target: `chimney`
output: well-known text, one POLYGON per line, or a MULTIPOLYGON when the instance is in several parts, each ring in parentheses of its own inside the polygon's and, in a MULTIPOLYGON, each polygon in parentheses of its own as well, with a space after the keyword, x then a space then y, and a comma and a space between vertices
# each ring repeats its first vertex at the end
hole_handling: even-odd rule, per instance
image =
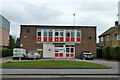
POLYGON ((118 21, 115 21, 115 26, 118 25, 118 21))

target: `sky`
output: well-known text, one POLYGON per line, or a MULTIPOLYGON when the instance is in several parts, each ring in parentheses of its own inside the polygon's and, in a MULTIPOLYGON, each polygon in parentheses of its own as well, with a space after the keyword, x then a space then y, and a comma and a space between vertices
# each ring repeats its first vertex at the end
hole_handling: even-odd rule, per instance
POLYGON ((96 25, 97 27, 97 43, 98 41, 98 36, 111 27, 115 26, 114 25, 114 22, 118 20, 117 13, 118 15, 118 1, 120 0, 0 0, 0 15, 3 15, 9 22, 10 20, 10 34, 14 36, 19 37, 20 35, 20 25, 25 24, 55 24, 70 25, 74 25, 74 18, 73 13, 75 13, 75 25, 96 25))

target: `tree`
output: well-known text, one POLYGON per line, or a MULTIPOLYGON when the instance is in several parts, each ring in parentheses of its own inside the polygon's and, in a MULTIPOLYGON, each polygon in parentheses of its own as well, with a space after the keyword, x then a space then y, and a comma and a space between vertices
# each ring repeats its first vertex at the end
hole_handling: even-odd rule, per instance
POLYGON ((16 42, 15 43, 15 48, 20 48, 20 38, 17 38, 16 42))
POLYGON ((10 37, 9 42, 9 46, 8 47, 9 49, 13 49, 15 46, 15 41, 11 35, 8 37, 10 37))

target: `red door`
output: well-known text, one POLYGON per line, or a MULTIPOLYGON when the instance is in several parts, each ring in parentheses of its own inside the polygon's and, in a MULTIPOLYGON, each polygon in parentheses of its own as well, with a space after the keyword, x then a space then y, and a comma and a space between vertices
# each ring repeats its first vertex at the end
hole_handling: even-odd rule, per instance
POLYGON ((60 58, 63 57, 63 47, 55 47, 55 56, 56 58, 60 58))

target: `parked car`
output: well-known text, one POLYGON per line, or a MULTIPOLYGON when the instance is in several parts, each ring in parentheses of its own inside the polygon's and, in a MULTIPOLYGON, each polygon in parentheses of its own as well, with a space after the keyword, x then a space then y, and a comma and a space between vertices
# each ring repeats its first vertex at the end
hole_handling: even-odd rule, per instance
POLYGON ((32 58, 35 59, 33 58, 37 59, 41 58, 40 52, 39 54, 37 51, 30 51, 28 54, 28 59, 32 58))
POLYGON ((89 51, 85 51, 80 54, 80 59, 89 59, 93 60, 94 59, 94 55, 90 52, 89 51))
POLYGON ((13 53, 13 60, 18 59, 26 59, 27 57, 26 50, 21 48, 14 48, 13 53))

